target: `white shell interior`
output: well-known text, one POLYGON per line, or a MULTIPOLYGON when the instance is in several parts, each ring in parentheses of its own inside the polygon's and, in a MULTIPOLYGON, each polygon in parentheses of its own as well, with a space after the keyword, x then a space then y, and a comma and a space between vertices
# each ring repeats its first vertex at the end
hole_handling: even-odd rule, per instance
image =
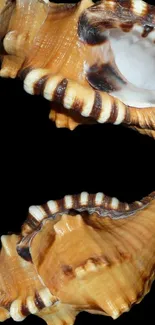
POLYGON ((155 107, 155 42, 155 29, 151 32, 150 32, 146 38, 142 38, 143 29, 141 26, 135 25, 131 32, 124 32, 120 30, 116 29, 109 31, 109 37, 111 48, 113 52, 116 64, 118 69, 124 78, 127 82, 127 84, 122 86, 120 90, 112 92, 112 95, 122 100, 126 104, 132 106, 139 107, 155 107))

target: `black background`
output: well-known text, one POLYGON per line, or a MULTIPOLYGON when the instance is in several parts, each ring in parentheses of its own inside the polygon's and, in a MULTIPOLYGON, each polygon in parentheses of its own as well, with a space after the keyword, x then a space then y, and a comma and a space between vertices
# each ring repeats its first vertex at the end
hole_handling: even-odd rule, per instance
MULTIPOLYGON (((18 232, 27 215, 29 205, 42 204, 51 199, 59 199, 68 194, 73 194, 85 191, 92 193, 101 191, 110 196, 115 196, 120 200, 130 202, 138 200, 147 195, 155 189, 155 147, 154 140, 123 126, 102 125, 80 126, 73 131, 65 129, 57 129, 54 124, 48 118, 50 107, 49 102, 38 96, 32 96, 24 93, 22 82, 18 80, 8 80, 0 79, 1 111, 1 183, 1 213, 0 234, 14 233, 18 232)), ((123 315, 114 323, 121 324, 140 321, 155 323, 155 283, 150 292, 139 305, 134 306, 129 313, 123 315)), ((108 317, 92 315, 82 313, 77 317, 76 325, 80 325, 88 323, 105 324, 111 324, 115 321, 108 317)), ((43 324, 42 320, 30 315, 23 323, 28 324, 33 323, 43 324)), ((13 320, 9 319, 5 322, 13 325, 13 320)))

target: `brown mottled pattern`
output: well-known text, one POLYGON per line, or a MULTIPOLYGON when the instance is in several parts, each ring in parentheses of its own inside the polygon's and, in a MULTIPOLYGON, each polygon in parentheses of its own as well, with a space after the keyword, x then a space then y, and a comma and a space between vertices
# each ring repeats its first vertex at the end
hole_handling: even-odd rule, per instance
POLYGON ((104 208, 109 209, 111 202, 111 198, 105 195, 104 198, 104 200, 103 204, 104 208))
POLYGON ((107 256, 103 255, 99 256, 93 256, 89 258, 79 265, 78 266, 78 267, 82 267, 85 268, 85 266, 86 266, 88 262, 92 262, 93 264, 97 266, 99 265, 103 265, 110 266, 112 265, 112 261, 110 259, 109 260, 107 256))
POLYGON ((118 1, 115 10, 115 15, 119 21, 121 21, 125 23, 130 21, 134 22, 133 21, 135 18, 135 13, 133 12, 132 3, 131 1, 128 1, 128 5, 126 1, 118 1))
POLYGON ((97 120, 99 119, 102 106, 102 100, 101 96, 99 92, 95 91, 95 95, 94 102, 91 113, 90 112, 90 117, 92 117, 97 120))
POLYGON ((112 63, 108 63, 104 64, 99 64, 101 65, 96 64, 92 65, 89 69, 87 73, 87 79, 90 85, 94 88, 101 91, 110 92, 119 90, 121 86, 126 84, 126 83, 121 77, 115 69, 111 64, 112 63))
POLYGON ((48 75, 45 75, 36 82, 33 87, 34 89, 34 94, 36 95, 43 94, 43 93, 47 79, 48 79, 48 75))
POLYGON ((28 316, 30 313, 28 308, 26 304, 24 303, 22 303, 21 308, 21 312, 23 316, 28 316))
POLYGON ((149 25, 150 24, 154 24, 155 26, 155 6, 151 5, 148 5, 147 3, 147 12, 146 12, 144 17, 143 18, 145 19, 145 23, 149 25))
POLYGON ((116 99, 114 99, 111 109, 110 117, 108 118, 107 122, 110 123, 108 122, 114 123, 116 120, 118 115, 118 111, 117 104, 115 100, 116 99))
MULTIPOLYGON (((114 28, 114 22, 106 20, 107 21, 103 21, 102 23, 102 27, 106 28, 104 29, 109 29, 114 28)), ((105 40, 106 40, 106 39, 105 38, 105 40)))
POLYGON ((36 307, 40 310, 44 308, 45 306, 45 305, 40 296, 38 291, 36 291, 35 294, 34 302, 35 302, 36 307))
POLYGON ((70 276, 73 275, 73 271, 71 266, 69 265, 62 265, 61 267, 63 272, 66 276, 70 276))
POLYGON ((89 22, 89 21, 86 14, 85 13, 80 16, 80 17, 78 25, 78 34, 81 41, 90 45, 93 46, 97 44, 102 44, 106 42, 107 41, 107 37, 102 33, 100 31, 98 28, 99 27, 92 26, 91 22, 89 22))
POLYGON ((89 194, 88 207, 96 206, 95 200, 96 198, 96 194, 89 194))
POLYGON ((65 201, 63 197, 62 199, 61 199, 57 201, 58 207, 60 212, 65 210, 66 209, 65 206, 65 201))
POLYGON ((59 103, 63 103, 64 95, 65 97, 65 92, 67 87, 68 81, 65 77, 57 86, 54 93, 53 97, 53 101, 54 100, 59 103))
POLYGON ((33 217, 30 213, 28 217, 26 220, 27 225, 31 228, 33 229, 37 229, 35 228, 39 225, 39 221, 38 220, 34 218, 34 215, 33 217))
POLYGON ((124 122, 126 123, 130 123, 131 120, 130 115, 130 111, 128 107, 129 106, 126 106, 125 113, 124 122))
POLYGON ((141 201, 143 204, 147 204, 148 203, 154 199, 155 199, 155 191, 153 192, 148 196, 142 199, 141 201))
POLYGON ((83 102, 81 101, 77 98, 76 97, 72 105, 72 110, 73 108, 75 112, 76 111, 80 113, 82 112, 83 102))
POLYGON ((142 34, 142 38, 143 36, 144 38, 148 36, 150 32, 154 30, 154 27, 153 27, 146 25, 144 26, 144 30, 142 34))
POLYGON ((123 8, 130 9, 131 7, 131 0, 117 0, 116 2, 120 4, 123 8))
POLYGON ((141 206, 138 202, 134 202, 130 204, 130 209, 131 211, 137 209, 138 209, 143 206, 141 203, 141 206))
POLYGON ((51 212, 47 203, 46 203, 42 205, 43 210, 44 208, 45 214, 45 218, 51 215, 51 212))
POLYGON ((81 205, 80 200, 81 194, 76 194, 78 195, 73 195, 73 207, 75 210, 79 208, 81 205))
POLYGON ((124 22, 126 23, 121 23, 120 26, 124 33, 125 32, 130 32, 133 27, 133 23, 129 22, 124 22))
POLYGON ((126 205, 127 204, 123 202, 119 202, 118 209, 116 209, 123 212, 125 209, 126 205))
POLYGON ((32 262, 32 259, 29 248, 30 247, 26 246, 21 247, 17 245, 17 251, 18 255, 24 259, 25 260, 29 262, 32 262))
POLYGON ((28 67, 23 69, 21 68, 18 72, 18 77, 23 80, 26 78, 27 74, 33 70, 33 68, 32 67, 28 67))

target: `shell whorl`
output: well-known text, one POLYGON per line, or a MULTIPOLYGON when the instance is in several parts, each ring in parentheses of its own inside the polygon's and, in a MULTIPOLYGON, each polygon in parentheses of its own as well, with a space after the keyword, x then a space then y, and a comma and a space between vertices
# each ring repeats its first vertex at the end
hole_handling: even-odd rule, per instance
POLYGON ((60 75, 53 76, 45 69, 35 69, 29 72, 28 72, 24 80, 24 88, 26 92, 32 95, 36 95, 42 94, 45 99, 56 102, 63 105, 64 108, 68 110, 72 110, 80 114, 86 118, 91 118, 95 121, 99 123, 111 123, 115 125, 118 125, 122 123, 137 127, 140 126, 142 131, 148 130, 148 134, 155 138, 155 110, 151 108, 151 112, 149 112, 149 108, 144 108, 139 111, 133 107, 130 107, 126 105, 118 99, 112 96, 107 93, 98 91, 91 88, 87 88, 71 80, 64 78, 60 75), (151 118, 147 118, 150 114, 151 118))
POLYGON ((70 109, 80 113, 83 117, 87 117, 92 118, 99 123, 108 123, 119 124, 123 122, 128 123, 130 113, 127 107, 120 101, 110 96, 109 94, 96 91, 91 88, 87 87, 87 88, 71 80, 64 78, 60 75, 50 76, 49 71, 42 69, 37 69, 29 72, 24 80, 24 90, 30 94, 36 94, 36 88, 37 90, 37 94, 42 94, 47 100, 51 101, 55 101, 63 105, 66 109, 70 109))
POLYGON ((17 321, 21 321, 30 313, 38 315, 48 322, 49 313, 51 321, 59 322, 64 320, 73 323, 78 312, 85 310, 92 312, 95 310, 99 313, 108 315, 115 319, 124 312, 129 310, 134 303, 140 302, 150 289, 155 277, 155 263, 154 256, 155 238, 154 234, 155 218, 155 191, 140 201, 136 201, 131 204, 121 203, 115 198, 106 197, 103 193, 91 194, 84 192, 76 195, 67 195, 63 199, 55 201, 51 200, 42 206, 30 206, 29 215, 22 228, 21 236, 14 235, 2 236, 2 249, 0 255, 0 320, 2 321, 10 317, 17 321), (83 242, 86 246, 83 251, 83 242), (77 254, 73 254, 75 248, 77 254))
POLYGON ((50 201, 44 206, 30 208, 30 215, 23 228, 23 237, 17 246, 18 254, 25 259, 27 258, 26 252, 28 251, 32 262, 46 285, 54 295, 59 297, 60 302, 69 304, 71 300, 73 305, 84 305, 85 310, 93 309, 93 306, 98 310, 103 309, 101 310, 115 319, 123 312, 128 311, 134 303, 139 303, 149 291, 155 275, 155 262, 154 258, 155 238, 154 234, 155 218, 155 194, 154 192, 142 200, 134 202, 133 204, 121 203, 115 198, 105 197, 102 192, 94 195, 83 192, 79 195, 73 196, 69 195, 58 201, 50 201), (93 301, 94 305, 86 306, 86 301, 93 301), (149 242, 149 247, 145 244, 149 242), (108 283, 112 283, 109 288, 108 283), (116 297, 112 300, 113 295, 116 297), (143 253, 141 257, 141 250, 143 253), (83 284, 81 287, 81 280, 83 284))
MULTIPOLYGON (((147 39, 154 44, 155 40, 155 12, 154 7, 140 0, 126 1, 103 1, 95 5, 90 0, 82 1, 77 5, 58 5, 36 0, 32 2, 28 0, 22 8, 22 2, 17 1, 16 9, 10 23, 8 31, 4 38, 3 45, 6 52, 2 60, 2 67, 0 71, 0 76, 14 78, 18 75, 24 82, 24 90, 30 94, 39 95, 65 109, 64 115, 64 119, 58 114, 50 113, 50 118, 60 127, 64 126, 73 129, 80 123, 89 123, 90 120, 95 123, 111 123, 117 125, 123 123, 155 138, 155 107, 145 107, 138 108, 133 105, 128 105, 120 98, 114 95, 108 90, 116 87, 115 83, 122 82, 117 73, 116 75, 112 65, 107 64, 108 73, 110 77, 109 85, 106 84, 106 77, 102 73, 102 69, 108 59, 103 57, 101 63, 95 75, 92 72, 98 59, 107 40, 104 31, 109 30, 114 27, 128 33, 133 28, 137 28, 137 32, 141 38, 147 39), (69 111, 73 112, 73 116, 69 119, 74 123, 67 123, 66 115, 69 111), (80 116, 77 123, 75 121, 74 112, 80 116), (100 79, 103 84, 104 87, 100 89, 100 79), (26 19, 27 23, 25 26, 21 22, 26 19), (90 64, 90 74, 86 69, 90 64), (64 37, 66 40, 66 46, 63 45, 64 37), (74 65, 74 69, 70 69, 69 65, 74 65), (98 54, 93 53, 95 47, 98 54), (16 14, 18 23, 16 27, 16 14), (68 38, 65 36, 68 30, 68 38), (32 16, 34 23, 32 25, 32 16)), ((126 82, 121 83, 124 87, 126 82)))
POLYGON ((22 227, 22 235, 24 236, 34 231, 41 223, 44 219, 49 218, 55 218, 59 214, 69 213, 69 211, 83 212, 86 211, 91 214, 96 212, 99 216, 109 216, 114 219, 124 218, 132 214, 137 210, 141 209, 149 203, 149 202, 155 198, 155 192, 153 192, 148 196, 144 198, 140 201, 136 201, 130 204, 125 202, 121 202, 115 197, 112 198, 108 196, 101 192, 99 192, 96 194, 90 194, 86 192, 81 193, 76 195, 66 195, 63 199, 57 200, 50 200, 45 204, 41 206, 31 206, 29 209, 29 213, 27 218, 25 222, 22 227))

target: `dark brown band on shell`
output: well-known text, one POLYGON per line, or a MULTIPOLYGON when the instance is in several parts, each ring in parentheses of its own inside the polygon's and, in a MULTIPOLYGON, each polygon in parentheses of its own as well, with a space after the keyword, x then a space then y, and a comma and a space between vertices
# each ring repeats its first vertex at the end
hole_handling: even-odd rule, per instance
POLYGON ((144 30, 142 34, 142 38, 143 36, 144 38, 148 36, 150 32, 152 32, 154 29, 154 27, 146 25, 144 26, 144 30))
MULTIPOLYGON (((77 213, 75 214, 79 213, 88 212, 89 214, 93 213, 97 213, 101 217, 108 216, 115 219, 120 218, 125 218, 129 216, 133 213, 138 209, 142 209, 146 205, 155 198, 155 191, 148 196, 144 198, 140 201, 136 201, 130 204, 124 202, 120 202, 113 198, 107 196, 102 193, 93 194, 83 193, 75 195, 69 195, 70 199, 71 199, 72 203, 68 209, 66 196, 62 200, 52 201, 55 207, 57 207, 55 211, 52 211, 49 206, 48 206, 49 214, 43 213, 43 217, 40 221, 39 227, 41 226, 42 220, 49 218, 54 218, 58 215, 65 213, 68 213, 73 210, 77 213), (81 195, 87 196, 84 202, 81 195), (101 197, 99 202, 97 196, 99 195, 101 197), (112 203, 116 200, 115 204, 112 203)), ((29 226, 32 224, 29 221, 30 215, 25 222, 23 226, 24 235, 25 237, 25 229, 27 235, 30 234, 30 241, 31 239, 31 233, 35 230, 29 226)), ((29 260, 30 253, 27 248, 25 252, 23 249, 22 240, 18 249, 18 254, 25 259, 29 260)), ((24 248, 29 246, 29 242, 27 240, 27 245, 24 245, 24 248)), ((42 211, 44 209, 42 205, 42 211)), ((114 115, 113 118, 114 120, 114 115)), ((48 205, 48 201, 47 204, 48 205)))
POLYGON ((43 95, 44 88, 47 80, 48 80, 48 75, 46 75, 44 76, 37 81, 34 86, 34 95, 41 95, 39 94, 43 95))
POLYGON ((124 22, 126 23, 122 23, 121 22, 120 27, 124 32, 130 32, 133 27, 133 23, 129 22, 124 22))
POLYGON ((53 100, 54 100, 59 103, 63 103, 64 95, 65 97, 65 92, 67 87, 68 81, 65 77, 57 86, 55 90, 53 100))
POLYGON ((148 26, 153 24, 155 29, 155 6, 153 5, 151 5, 147 4, 147 11, 144 17, 145 22, 148 26))
POLYGON ((94 102, 91 113, 90 114, 90 118, 91 116, 97 120, 99 119, 97 118, 99 118, 102 106, 102 100, 101 96, 99 92, 95 91, 95 97, 94 102))
POLYGON ((115 70, 111 65, 107 63, 107 64, 98 65, 96 64, 90 67, 87 73, 87 79, 91 86, 101 91, 110 92, 119 90, 119 84, 124 85, 127 83, 119 76, 115 70))
POLYGON ((122 7, 126 9, 130 9, 131 7, 131 1, 129 0, 117 0, 117 1, 122 7))
POLYGON ((90 45, 95 45, 105 43, 107 40, 107 38, 103 33, 101 34, 97 27, 90 25, 86 15, 85 16, 85 13, 81 15, 78 25, 78 33, 79 37, 82 42, 85 42, 90 45))
POLYGON ((40 310, 44 308, 45 307, 46 307, 39 294, 40 293, 36 291, 34 300, 36 307, 40 310))
POLYGON ((135 23, 139 24, 144 27, 143 37, 147 37, 150 32, 155 28, 155 6, 145 3, 145 7, 142 12, 138 13, 135 9, 134 4, 135 1, 127 0, 112 0, 110 3, 102 1, 97 4, 86 9, 84 13, 80 16, 78 26, 78 34, 81 40, 86 43, 92 45, 98 45, 105 42, 106 38, 105 33, 106 29, 115 28, 120 28, 125 32, 129 32, 132 28, 135 23))
POLYGON ((39 226, 39 221, 34 218, 30 213, 28 219, 27 225, 28 224, 30 228, 35 229, 39 226))
POLYGON ((28 74, 30 72, 34 69, 31 67, 24 68, 23 70, 22 66, 18 72, 18 75, 17 76, 22 80, 24 80, 28 74))
POLYGON ((61 266, 63 273, 67 276, 73 276, 73 270, 71 266, 69 265, 63 265, 61 266))
POLYGON ((116 121, 118 114, 118 110, 116 101, 114 101, 112 107, 112 108, 109 119, 108 118, 107 122, 112 123, 114 123, 116 121))
POLYGON ((82 112, 83 102, 84 101, 80 101, 78 98, 75 98, 74 103, 72 105, 72 109, 79 113, 81 113, 82 112))
POLYGON ((32 260, 30 252, 29 247, 22 247, 21 245, 21 247, 17 245, 17 252, 19 256, 20 256, 25 260, 29 262, 32 262, 32 260))
MULTIPOLYGON (((27 219, 23 226, 23 236, 22 240, 18 243, 16 248, 18 253, 24 260, 28 261, 32 261, 31 257, 30 246, 32 239, 39 229, 41 229, 43 220, 51 219, 55 220, 57 216, 59 217, 63 214, 67 213, 68 214, 75 215, 80 214, 85 220, 85 222, 89 224, 89 215, 96 213, 98 216, 98 222, 100 218, 107 217, 114 219, 125 218, 129 217, 137 211, 142 209, 153 200, 155 199, 155 192, 151 193, 149 196, 145 197, 140 201, 136 201, 130 204, 123 202, 119 202, 116 198, 112 198, 101 193, 93 194, 89 194, 84 192, 80 194, 65 196, 64 198, 56 201, 51 201, 47 202, 48 208, 50 213, 48 214, 44 213, 43 206, 41 207, 42 215, 42 220, 40 217, 40 223, 39 227, 35 231, 29 227, 27 229, 27 219)), ((35 299, 36 306, 40 309, 44 308, 42 302, 37 293, 35 299)), ((63 272, 68 274, 68 276, 72 276, 72 270, 64 266, 63 272)))
POLYGON ((31 313, 30 312, 26 304, 27 303, 22 303, 21 308, 21 312, 23 316, 27 316, 31 313))

